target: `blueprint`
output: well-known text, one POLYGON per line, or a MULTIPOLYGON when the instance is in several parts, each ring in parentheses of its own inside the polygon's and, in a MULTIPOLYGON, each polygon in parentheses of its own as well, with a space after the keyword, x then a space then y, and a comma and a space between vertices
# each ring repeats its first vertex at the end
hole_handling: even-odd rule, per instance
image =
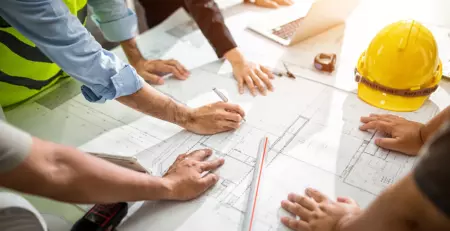
MULTIPOLYGON (((279 221, 280 216, 288 215, 280 208, 280 202, 291 192, 302 193, 306 187, 314 187, 326 193, 329 197, 346 196, 354 198, 362 207, 366 207, 382 190, 398 180, 415 166, 417 159, 382 149, 374 145, 374 139, 382 134, 359 131, 360 117, 373 113, 389 113, 362 102, 354 93, 299 76, 295 79, 277 77, 273 81, 276 90, 265 96, 252 96, 247 92, 242 95, 238 94, 236 83, 230 73, 217 71, 225 65, 221 60, 192 70, 189 79, 184 81, 169 79, 157 89, 184 104, 195 107, 221 100, 211 89, 215 87, 222 91, 232 102, 240 105, 246 113, 246 120, 238 130, 209 136, 194 135, 175 125, 136 112, 115 101, 99 104, 88 103, 80 94, 66 101, 61 92, 69 92, 72 86, 62 86, 66 90, 47 95, 54 100, 41 99, 29 106, 5 113, 10 122, 38 137, 60 143, 75 146, 86 151, 128 156, 136 156, 145 167, 151 168, 155 175, 163 175, 178 155, 202 148, 211 148, 215 157, 225 158, 225 163, 217 172, 221 178, 217 184, 198 199, 187 202, 141 202, 133 205, 129 216, 118 230, 212 230, 239 230, 245 210, 248 189, 259 141, 262 136, 269 136, 270 145, 267 164, 263 174, 260 196, 256 210, 257 230, 286 230, 279 221)), ((427 101, 419 111, 408 113, 392 113, 416 121, 425 122, 438 112, 440 108, 431 101, 427 101)))
MULTIPOLYGON (((217 59, 208 43, 191 21, 183 21, 172 27, 159 27, 141 36, 137 41, 146 58, 175 58, 191 69, 191 76, 185 82, 169 78, 164 85, 156 87, 159 91, 188 106, 196 107, 221 100, 211 89, 218 88, 234 103, 239 104, 246 113, 246 120, 238 130, 209 136, 202 136, 190 133, 175 125, 139 113, 115 101, 98 104, 88 103, 79 92, 80 84, 73 81, 65 84, 57 90, 33 103, 5 113, 9 122, 39 138, 77 147, 85 151, 106 153, 125 156, 135 156, 157 176, 163 175, 178 155, 202 148, 211 148, 214 152, 214 158, 225 158, 225 164, 216 172, 220 177, 219 182, 202 196, 189 202, 155 201, 133 203, 128 217, 118 230, 123 231, 156 230, 167 231, 200 230, 239 230, 245 210, 248 189, 253 171, 259 141, 262 136, 269 136, 270 146, 256 210, 256 231, 286 230, 279 221, 279 217, 289 215, 280 208, 280 202, 291 192, 302 193, 306 187, 315 187, 331 197, 346 196, 354 198, 362 207, 366 207, 384 189, 397 181, 415 166, 417 159, 377 147, 373 141, 384 134, 359 131, 360 117, 373 113, 391 113, 419 122, 425 122, 448 105, 450 84, 443 81, 438 91, 417 112, 405 113, 388 112, 371 106, 361 101, 354 92, 356 85, 353 78, 353 69, 359 55, 376 31, 362 31, 356 21, 329 31, 288 49, 245 30, 245 23, 254 15, 246 13, 227 17, 227 23, 246 57, 275 69, 283 68, 283 62, 298 76, 295 80, 279 76, 272 82, 276 90, 265 96, 252 96, 247 92, 239 94, 229 63, 221 61, 210 62, 217 59), (318 52, 334 52, 338 54, 338 68, 332 75, 319 72, 312 67, 312 60, 318 52)), ((445 55, 450 54, 442 44, 450 44, 447 29, 437 28, 435 34, 442 51, 440 55, 444 63, 449 60, 445 55)), ((116 48, 115 53, 124 59, 123 51, 116 48)), ((68 211, 73 221, 80 215, 68 211)), ((85 210, 90 206, 82 205, 85 210)))
MULTIPOLYGON (((280 216, 287 215, 280 208, 280 202, 291 192, 302 193, 306 187, 314 187, 323 191, 332 198, 341 195, 353 197, 362 207, 367 206, 381 191, 398 180, 412 169, 416 162, 416 158, 385 150, 375 145, 373 140, 384 135, 378 133, 359 131, 360 117, 372 113, 389 113, 386 111, 372 107, 363 102, 353 93, 302 78, 292 79, 282 77, 274 80, 275 91, 265 96, 252 97, 248 94, 238 95, 235 81, 228 75, 217 75, 210 71, 222 63, 215 62, 192 71, 191 77, 186 81, 169 81, 158 89, 185 104, 194 107, 221 100, 211 90, 216 87, 226 94, 231 102, 241 105, 246 112, 246 120, 238 130, 209 136, 196 135, 186 131, 180 131, 136 155, 138 159, 158 175, 163 175, 179 154, 186 153, 207 147, 214 151, 214 155, 225 159, 225 165, 216 172, 220 177, 219 182, 203 196, 195 200, 181 203, 171 202, 146 202, 121 226, 120 230, 209 230, 212 226, 216 230, 239 230, 242 220, 259 141, 261 137, 268 136, 271 144, 268 159, 268 164, 264 171, 260 199, 257 206, 257 226, 254 230, 285 230, 279 221, 280 216), (170 215, 170 222, 166 222, 170 215)), ((419 111, 408 113, 392 113, 416 121, 425 122, 438 112, 436 105, 429 101, 419 111)))

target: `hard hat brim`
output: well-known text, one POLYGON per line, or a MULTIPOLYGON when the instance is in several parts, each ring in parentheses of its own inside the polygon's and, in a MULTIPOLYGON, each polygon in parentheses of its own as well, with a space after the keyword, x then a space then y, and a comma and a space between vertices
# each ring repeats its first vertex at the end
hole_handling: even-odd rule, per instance
POLYGON ((375 107, 391 111, 404 112, 409 112, 418 110, 422 106, 429 96, 414 97, 406 97, 394 95, 390 95, 380 91, 375 90, 363 84, 359 84, 358 91, 358 97, 365 102, 375 107))
MULTIPOLYGON (((367 86, 363 84, 359 83, 358 86, 358 90, 357 94, 360 99, 369 104, 375 107, 391 111, 402 112, 409 112, 418 110, 425 102, 430 96, 408 97, 401 96, 395 95, 391 95, 381 91, 376 90, 367 86)), ((438 85, 442 78, 442 62, 439 58, 439 62, 436 75, 433 82, 425 87, 429 87, 438 85)), ((357 67, 357 71, 361 73, 362 65, 362 58, 366 52, 363 52, 360 57, 358 61, 357 67)))

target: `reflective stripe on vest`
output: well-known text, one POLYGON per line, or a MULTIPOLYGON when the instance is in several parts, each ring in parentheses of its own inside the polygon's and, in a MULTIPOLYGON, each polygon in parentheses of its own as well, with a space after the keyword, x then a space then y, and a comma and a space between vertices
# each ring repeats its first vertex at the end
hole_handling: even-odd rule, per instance
MULTIPOLYGON (((0 17, 0 53, 2 54, 0 57, 0 105, 7 106, 24 100, 38 93, 42 90, 56 82, 56 80, 63 76, 63 72, 59 66, 53 62, 44 54, 33 43, 0 17)), ((70 12, 75 15, 76 14, 81 23, 84 25, 87 17, 87 0, 62 0, 67 6, 70 12)))

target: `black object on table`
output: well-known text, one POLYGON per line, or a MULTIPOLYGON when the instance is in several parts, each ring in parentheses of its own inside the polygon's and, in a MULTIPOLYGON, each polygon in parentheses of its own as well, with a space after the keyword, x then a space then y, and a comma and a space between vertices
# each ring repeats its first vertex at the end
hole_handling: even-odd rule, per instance
POLYGON ((128 204, 125 202, 119 202, 121 203, 109 204, 97 204, 92 208, 79 220, 75 223, 71 230, 72 231, 111 231, 115 229, 120 223, 127 214, 128 210, 128 204))

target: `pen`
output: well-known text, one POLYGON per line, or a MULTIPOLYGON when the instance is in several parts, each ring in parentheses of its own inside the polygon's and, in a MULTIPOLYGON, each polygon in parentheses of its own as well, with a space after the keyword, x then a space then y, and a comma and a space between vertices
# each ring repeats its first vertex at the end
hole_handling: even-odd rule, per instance
MULTIPOLYGON (((228 102, 228 98, 221 92, 216 88, 213 88, 213 91, 220 97, 223 102, 228 102)), ((245 121, 246 121, 245 118, 241 118, 245 121)))
POLYGON ((252 231, 253 226, 253 222, 255 214, 256 206, 258 198, 258 192, 260 187, 261 177, 264 165, 264 160, 265 160, 269 145, 269 142, 267 136, 261 139, 258 150, 255 167, 254 169, 253 176, 250 188, 249 196, 248 198, 246 211, 243 224, 242 231, 252 231))
POLYGON ((290 71, 285 63, 283 61, 283 65, 285 69, 285 72, 276 70, 272 70, 272 73, 277 76, 281 77, 283 76, 287 76, 287 77, 295 79, 296 78, 294 74, 291 72, 290 71))
POLYGON ((223 100, 221 101, 228 102, 228 98, 221 92, 216 88, 213 88, 213 91, 223 100))
POLYGON ((293 79, 297 78, 295 76, 292 72, 290 72, 286 64, 283 62, 283 66, 285 67, 286 71, 286 75, 290 78, 295 78, 293 79))

